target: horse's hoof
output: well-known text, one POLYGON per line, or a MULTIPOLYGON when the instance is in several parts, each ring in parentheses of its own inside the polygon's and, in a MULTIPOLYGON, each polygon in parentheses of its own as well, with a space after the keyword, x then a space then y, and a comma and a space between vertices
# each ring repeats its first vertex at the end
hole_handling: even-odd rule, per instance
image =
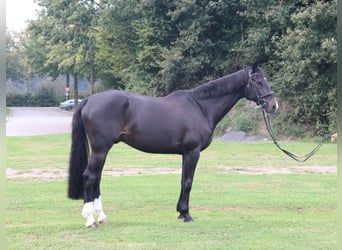
POLYGON ((193 222, 194 221, 192 217, 189 215, 187 215, 179 214, 178 219, 181 219, 185 222, 193 222))
POLYGON ((95 228, 95 229, 99 227, 97 223, 95 221, 94 223, 88 226, 87 228, 95 228))
POLYGON ((193 222, 195 221, 191 218, 186 218, 188 219, 184 218, 184 222, 193 222))
POLYGON ((100 224, 108 224, 108 219, 106 218, 104 218, 98 221, 100 224))
POLYGON ((188 214, 184 216, 184 222, 194 222, 193 218, 188 214))

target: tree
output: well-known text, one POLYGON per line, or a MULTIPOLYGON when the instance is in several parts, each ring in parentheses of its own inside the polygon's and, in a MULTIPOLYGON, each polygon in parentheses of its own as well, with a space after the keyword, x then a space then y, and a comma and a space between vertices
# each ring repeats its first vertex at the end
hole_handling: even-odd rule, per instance
POLYGON ((241 19, 240 23, 242 38, 241 43, 236 45, 237 50, 241 57, 243 64, 249 63, 252 61, 257 61, 260 63, 268 63, 274 56, 276 49, 276 44, 282 37, 286 33, 287 29, 291 24, 290 17, 297 9, 296 5, 304 1, 298 0, 285 1, 269 0, 255 0, 251 1, 245 0, 241 0, 238 13, 241 19))
POLYGON ((159 64, 161 69, 158 74, 158 78, 154 81, 157 93, 166 94, 176 89, 183 88, 190 88, 202 82, 222 75, 222 74, 235 71, 237 67, 235 59, 232 55, 231 46, 240 38, 239 21, 236 13, 238 9, 238 1, 203 1, 183 0, 175 2, 175 6, 169 11, 171 18, 178 30, 176 39, 173 40, 168 47, 164 47, 159 64))
MULTIPOLYGON (((76 1, 58 0, 52 1, 40 0, 36 2, 41 7, 37 20, 30 23, 28 30, 30 34, 30 39, 27 46, 34 49, 31 53, 30 58, 38 73, 42 71, 48 74, 54 78, 60 75, 67 75, 67 80, 69 75, 73 75, 74 79, 74 98, 78 100, 78 89, 77 84, 79 76, 87 76, 90 84, 90 95, 94 92, 95 73, 96 67, 95 63, 96 43, 96 31, 97 9, 98 5, 93 1, 76 1), (37 48, 37 45, 44 45, 45 50, 37 48)), ((68 80, 65 87, 69 88, 68 80)))
POLYGON ((105 0, 100 2, 101 7, 99 10, 99 22, 97 37, 97 43, 98 49, 96 55, 96 60, 99 70, 98 75, 102 83, 109 88, 118 88, 125 89, 128 82, 136 82, 133 79, 132 69, 136 62, 136 45, 134 41, 138 38, 134 32, 133 23, 138 17, 136 10, 136 6, 140 4, 138 0, 105 0))
POLYGON ((24 42, 26 37, 25 38, 25 33, 12 32, 6 29, 6 78, 14 81, 18 81, 26 83, 32 78, 32 68, 28 61, 26 50, 24 42))
POLYGON ((294 122, 309 124, 318 132, 325 132, 330 123, 330 129, 336 129, 336 95, 337 45, 336 28, 337 18, 335 1, 315 1, 312 4, 301 7, 299 11, 291 15, 291 19, 292 25, 288 28, 286 33, 276 45, 277 49, 275 54, 277 58, 275 70, 274 81, 278 92, 280 96, 287 99, 295 109, 292 118, 294 122))
POLYGON ((229 72, 228 65, 235 65, 234 58, 229 59, 229 52, 232 42, 240 38, 239 19, 236 13, 238 6, 238 1, 194 1, 190 0, 172 1, 150 0, 143 1, 131 0, 127 1, 113 0, 107 0, 107 5, 102 11, 102 15, 99 37, 99 52, 96 56, 107 64, 106 74, 110 74, 121 82, 127 90, 159 95, 164 95, 176 89, 192 87, 200 82, 220 75, 224 72, 229 72))

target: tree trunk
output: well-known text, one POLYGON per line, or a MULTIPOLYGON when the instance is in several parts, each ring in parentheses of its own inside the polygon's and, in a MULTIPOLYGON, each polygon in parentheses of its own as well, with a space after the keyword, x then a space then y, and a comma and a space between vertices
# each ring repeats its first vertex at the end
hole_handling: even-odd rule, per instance
POLYGON ((92 62, 90 65, 89 74, 89 79, 90 91, 90 95, 93 95, 94 93, 95 76, 95 66, 92 62))
POLYGON ((74 93, 75 107, 77 107, 78 103, 78 74, 76 73, 74 73, 74 93))
POLYGON ((66 86, 65 88, 66 100, 69 99, 70 91, 70 75, 71 74, 67 73, 66 78, 66 86))
POLYGON ((243 46, 244 44, 244 29, 243 22, 241 19, 240 23, 240 27, 241 37, 241 42, 243 46))

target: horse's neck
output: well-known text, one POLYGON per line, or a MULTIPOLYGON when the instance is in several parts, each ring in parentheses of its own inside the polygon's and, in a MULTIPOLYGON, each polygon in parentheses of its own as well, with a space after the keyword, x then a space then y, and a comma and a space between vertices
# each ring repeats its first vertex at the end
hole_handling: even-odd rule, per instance
MULTIPOLYGON (((211 124, 212 128, 214 129, 218 123, 228 112, 240 99, 244 97, 244 92, 243 90, 248 81, 248 77, 241 71, 227 77, 226 80, 223 78, 213 81, 210 83, 202 85, 202 90, 207 88, 211 84, 216 82, 217 86, 212 89, 208 88, 207 90, 210 94, 206 95, 205 93, 195 96, 196 101, 200 107, 206 117, 211 124), (216 94, 214 90, 216 90, 216 94)), ((200 89, 201 87, 197 88, 200 89)))
POLYGON ((210 98, 202 100, 197 100, 197 102, 201 108, 205 116, 206 116, 212 127, 214 130, 218 123, 233 107, 239 100, 243 97, 242 92, 235 92, 237 93, 232 93, 227 95, 214 98, 210 98))

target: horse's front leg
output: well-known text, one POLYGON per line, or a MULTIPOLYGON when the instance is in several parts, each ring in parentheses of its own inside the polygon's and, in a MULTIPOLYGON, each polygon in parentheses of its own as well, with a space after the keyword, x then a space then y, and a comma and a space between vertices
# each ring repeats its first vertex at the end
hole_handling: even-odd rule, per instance
POLYGON ((189 152, 183 153, 182 170, 181 187, 181 191, 178 203, 177 204, 177 210, 180 214, 178 218, 183 219, 184 219, 184 223, 185 222, 193 221, 193 219, 190 215, 189 210, 189 202, 190 192, 192 187, 193 179, 197 163, 200 155, 200 149, 196 149, 189 152))

